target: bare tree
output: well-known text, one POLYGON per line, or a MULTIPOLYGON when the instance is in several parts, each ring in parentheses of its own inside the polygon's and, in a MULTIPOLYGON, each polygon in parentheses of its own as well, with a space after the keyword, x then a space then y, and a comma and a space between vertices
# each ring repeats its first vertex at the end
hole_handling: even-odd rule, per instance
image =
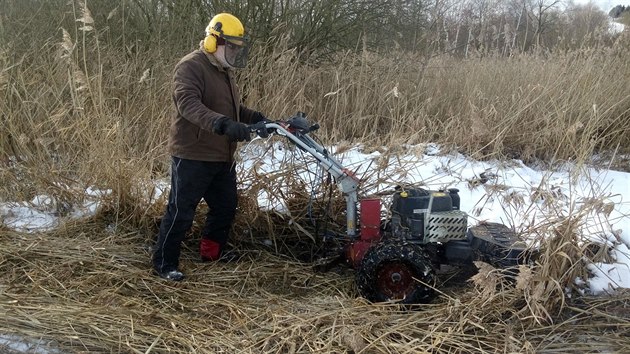
POLYGON ((593 3, 588 3, 584 5, 569 4, 566 10, 566 23, 563 27, 563 34, 570 46, 577 46, 588 45, 596 40, 596 37, 601 33, 606 32, 608 25, 608 16, 593 3))
POLYGON ((529 15, 534 25, 534 33, 536 41, 536 47, 540 47, 542 44, 542 35, 547 32, 554 23, 554 16, 552 16, 553 12, 561 2, 561 0, 534 0, 531 5, 531 9, 529 15))

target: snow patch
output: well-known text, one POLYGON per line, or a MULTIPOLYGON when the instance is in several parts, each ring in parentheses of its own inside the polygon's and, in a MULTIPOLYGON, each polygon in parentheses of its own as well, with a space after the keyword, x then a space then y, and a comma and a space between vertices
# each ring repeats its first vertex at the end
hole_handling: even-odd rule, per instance
POLYGON ((613 34, 617 34, 622 33, 625 29, 625 25, 611 20, 609 23, 609 32, 613 34))
POLYGON ((44 340, 38 339, 29 339, 16 335, 12 335, 0 334, 0 349, 8 349, 12 351, 23 353, 38 354, 56 354, 61 353, 58 349, 52 348, 50 343, 46 343, 44 340))

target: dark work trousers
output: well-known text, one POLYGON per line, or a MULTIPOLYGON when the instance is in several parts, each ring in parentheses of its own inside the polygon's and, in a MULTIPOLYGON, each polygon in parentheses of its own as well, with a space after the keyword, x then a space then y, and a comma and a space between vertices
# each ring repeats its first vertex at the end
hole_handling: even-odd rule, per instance
POLYGON ((153 259, 153 264, 156 271, 163 272, 174 270, 178 268, 182 241, 192 225, 196 209, 201 199, 205 200, 209 208, 205 225, 202 232, 202 237, 216 241, 223 248, 227 242, 231 226, 234 219, 237 205, 237 192, 235 168, 233 162, 210 162, 189 160, 172 157, 171 178, 171 187, 167 209, 161 222, 153 259))

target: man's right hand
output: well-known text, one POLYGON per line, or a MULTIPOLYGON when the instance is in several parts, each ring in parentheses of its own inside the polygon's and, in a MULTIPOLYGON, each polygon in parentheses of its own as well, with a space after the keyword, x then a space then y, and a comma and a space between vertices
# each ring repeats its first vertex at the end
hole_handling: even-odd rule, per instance
POLYGON ((223 133, 228 137, 230 141, 236 141, 240 142, 245 141, 251 141, 251 134, 250 130, 248 126, 242 123, 229 119, 223 123, 223 133))

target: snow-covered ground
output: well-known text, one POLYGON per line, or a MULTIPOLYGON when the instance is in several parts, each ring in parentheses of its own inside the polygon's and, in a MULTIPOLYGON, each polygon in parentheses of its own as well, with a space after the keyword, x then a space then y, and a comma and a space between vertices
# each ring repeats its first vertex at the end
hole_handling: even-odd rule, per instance
POLYGON ((615 34, 623 32, 625 28, 625 25, 615 21, 611 19, 609 23, 609 32, 615 34))
POLYGON ((11 350, 11 353, 47 354, 56 354, 61 352, 54 347, 54 344, 40 339, 29 339, 25 337, 16 335, 8 335, 0 334, 0 350, 11 350))
POLYGON ((11 229, 22 232, 42 232, 51 230, 59 226, 60 222, 69 219, 79 219, 94 215, 100 206, 102 198, 110 194, 112 191, 103 191, 90 188, 84 189, 84 197, 81 205, 67 206, 62 206, 59 202, 47 195, 38 195, 34 197, 29 201, 22 201, 0 202, 0 222, 5 226, 11 229), (61 214, 60 209, 68 209, 69 213, 64 217, 58 216, 61 214))
MULTIPOLYGON (((391 189, 397 184, 417 184, 429 189, 459 188, 461 198, 461 209, 469 214, 469 225, 474 225, 482 221, 499 222, 513 227, 531 242, 534 236, 527 232, 566 217, 581 215, 582 225, 579 231, 585 240, 592 240, 610 246, 613 263, 595 263, 588 265, 593 275, 586 282, 586 290, 594 294, 611 293, 620 288, 630 288, 630 202, 627 197, 630 187, 630 173, 566 164, 554 170, 530 167, 517 160, 505 161, 477 161, 457 153, 442 153, 437 145, 428 144, 420 146, 401 146, 396 153, 386 150, 368 151, 357 145, 334 155, 362 179, 362 194, 366 195, 391 189), (387 166, 384 170, 374 166, 387 166), (371 171, 380 170, 378 175, 371 171)), ((0 202, 0 221, 8 228, 22 232, 34 232, 52 230, 65 220, 87 217, 97 212, 100 200, 110 192, 87 189, 85 193, 84 203, 75 207, 61 219, 58 215, 56 203, 45 195, 36 196, 32 201, 0 202)), ((281 140, 271 139, 242 147, 238 173, 244 174, 254 168, 262 175, 293 169, 300 175, 316 169, 315 164, 304 165, 301 151, 286 148, 281 140)), ((259 205, 264 208, 285 211, 282 201, 261 191, 259 195, 259 205)), ((164 180, 154 182, 156 198, 169 187, 164 180)), ((334 153, 339 147, 330 147, 334 153)))

